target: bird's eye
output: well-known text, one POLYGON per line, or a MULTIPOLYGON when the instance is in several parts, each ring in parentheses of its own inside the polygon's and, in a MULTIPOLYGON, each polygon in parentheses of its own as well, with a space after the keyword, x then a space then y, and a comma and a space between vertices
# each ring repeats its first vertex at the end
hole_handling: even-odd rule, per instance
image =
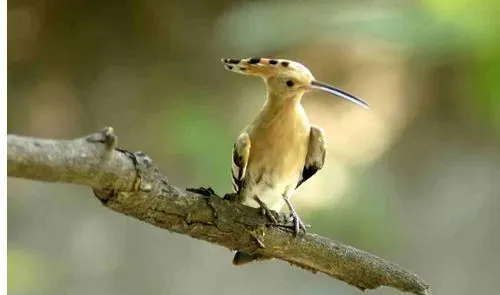
POLYGON ((290 80, 288 80, 287 79, 286 84, 288 87, 292 87, 294 85, 294 81, 290 80))

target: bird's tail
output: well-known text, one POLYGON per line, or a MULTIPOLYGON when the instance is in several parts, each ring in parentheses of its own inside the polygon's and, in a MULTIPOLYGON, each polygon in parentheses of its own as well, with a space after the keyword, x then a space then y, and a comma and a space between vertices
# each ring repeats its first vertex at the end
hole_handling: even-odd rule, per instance
POLYGON ((233 265, 237 265, 237 266, 246 264, 251 262, 265 260, 270 258, 260 254, 250 254, 238 251, 236 251, 233 258, 233 265))

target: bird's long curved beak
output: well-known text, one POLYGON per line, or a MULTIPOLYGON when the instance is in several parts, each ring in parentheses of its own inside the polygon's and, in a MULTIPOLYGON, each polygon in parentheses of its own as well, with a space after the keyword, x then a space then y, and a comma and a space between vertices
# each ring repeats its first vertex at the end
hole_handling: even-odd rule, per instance
POLYGON ((369 107, 368 103, 367 103, 361 99, 354 96, 342 90, 322 82, 318 81, 312 81, 311 84, 311 88, 324 91, 336 96, 340 97, 356 104, 367 109, 369 108, 369 107))

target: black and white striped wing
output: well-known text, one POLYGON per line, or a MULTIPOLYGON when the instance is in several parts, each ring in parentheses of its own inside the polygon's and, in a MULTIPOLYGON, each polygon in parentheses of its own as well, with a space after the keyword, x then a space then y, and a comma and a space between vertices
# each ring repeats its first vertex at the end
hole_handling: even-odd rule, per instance
POLYGON ((233 191, 236 193, 238 193, 242 187, 246 173, 247 164, 250 152, 250 145, 251 147, 250 139, 248 133, 245 132, 240 135, 236 141, 233 146, 232 155, 232 168, 231 166, 233 191))
POLYGON ((326 142, 324 134, 321 128, 313 125, 311 126, 309 147, 305 165, 302 172, 302 176, 298 183, 296 187, 297 188, 303 183, 309 179, 319 171, 323 166, 325 161, 326 151, 326 142))

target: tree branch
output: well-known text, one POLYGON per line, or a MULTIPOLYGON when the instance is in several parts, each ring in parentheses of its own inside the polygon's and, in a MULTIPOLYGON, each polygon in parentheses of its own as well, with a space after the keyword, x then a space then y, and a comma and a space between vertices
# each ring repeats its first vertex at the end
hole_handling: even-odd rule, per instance
POLYGON ((7 157, 8 161, 8 176, 50 182, 62 182, 90 186, 93 190, 95 195, 106 207, 164 229, 223 246, 232 250, 236 249, 280 259, 313 272, 320 272, 343 281, 362 290, 387 286, 420 295, 430 294, 429 287, 422 279, 394 264, 371 254, 329 239, 310 233, 295 239, 291 230, 285 227, 273 226, 255 209, 231 202, 217 196, 211 189, 193 190, 189 191, 180 189, 170 185, 165 177, 161 175, 149 157, 140 152, 133 153, 116 148, 117 140, 112 128, 106 128, 99 132, 85 137, 72 140, 54 140, 8 135, 7 157))

